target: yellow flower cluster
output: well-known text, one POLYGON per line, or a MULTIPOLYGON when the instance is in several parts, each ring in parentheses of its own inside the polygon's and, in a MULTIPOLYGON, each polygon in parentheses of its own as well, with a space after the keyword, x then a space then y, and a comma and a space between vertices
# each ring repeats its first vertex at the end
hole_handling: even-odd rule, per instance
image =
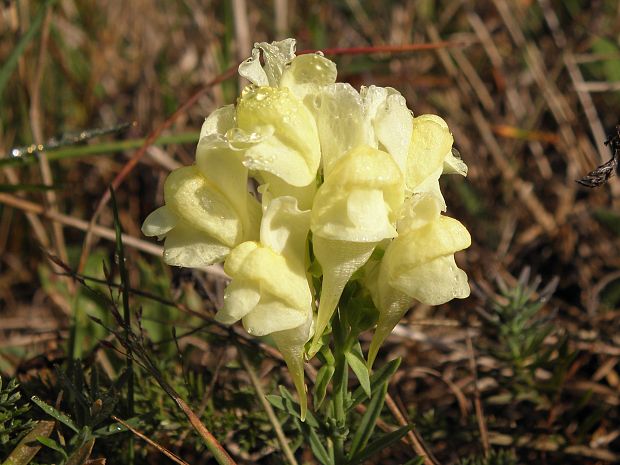
POLYGON ((467 166, 452 153, 453 138, 444 120, 434 115, 413 116, 401 94, 394 89, 369 86, 358 91, 346 83, 336 83, 336 65, 319 53, 296 56, 293 38, 278 42, 256 44, 251 57, 239 66, 239 74, 250 81, 235 105, 226 106, 209 115, 202 128, 194 166, 180 168, 169 175, 164 187, 165 205, 152 213, 143 224, 144 235, 165 237, 164 261, 175 266, 200 267, 224 261, 224 269, 232 279, 225 292, 224 304, 216 319, 228 325, 240 320, 251 335, 270 335, 287 361, 305 410, 303 371, 306 344, 315 336, 306 354, 311 356, 320 349, 320 338, 328 325, 346 285, 356 271, 364 267, 363 282, 380 314, 368 357, 371 366, 380 345, 414 301, 435 305, 470 295, 466 274, 455 265, 454 253, 469 247, 471 239, 463 224, 441 214, 446 208, 438 183, 442 173, 466 174, 467 166), (321 264, 322 278, 319 303, 308 271, 313 256, 321 264), (258 197, 248 193, 249 176, 258 183, 258 197))

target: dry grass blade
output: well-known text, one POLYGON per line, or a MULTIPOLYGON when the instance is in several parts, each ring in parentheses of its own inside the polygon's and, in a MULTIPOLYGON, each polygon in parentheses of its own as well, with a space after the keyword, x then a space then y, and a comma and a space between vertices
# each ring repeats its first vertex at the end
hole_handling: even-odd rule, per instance
MULTIPOLYGON (((56 222, 84 231, 90 230, 94 235, 110 241, 116 241, 115 230, 98 225, 91 226, 88 222, 64 214, 47 211, 44 207, 29 201, 4 193, 0 193, 0 202, 28 213, 42 216, 56 222)), ((154 244, 124 233, 122 235, 124 244, 154 256, 161 257, 163 253, 163 247, 154 244)), ((206 272, 222 278, 229 278, 219 266, 210 266, 203 269, 206 272)))
POLYGON ((152 360, 147 350, 142 344, 142 339, 141 335, 136 335, 131 328, 126 325, 123 318, 113 305, 110 309, 118 325, 122 328, 122 332, 111 329, 110 330, 128 353, 132 353, 135 361, 139 363, 156 381, 163 390, 174 402, 181 410, 193 429, 199 434, 207 448, 211 453, 219 465, 237 465, 233 459, 191 408, 165 378, 152 360))
MULTIPOLYGON (((413 428, 406 434, 410 444, 417 455, 423 458, 425 465, 441 465, 424 443, 418 432, 413 428)), ((399 425, 404 426, 411 424, 406 419, 394 400, 389 393, 386 395, 385 402, 393 416, 397 421, 399 425)))
POLYGON ((36 437, 49 437, 53 431, 55 426, 55 421, 39 421, 31 431, 24 437, 13 451, 2 463, 2 465, 25 465, 29 464, 43 446, 37 441, 36 437))
POLYGON ((289 446, 288 441, 283 431, 279 421, 271 405, 267 400, 257 375, 254 369, 248 360, 241 347, 238 346, 237 349, 242 363, 250 378, 251 382, 255 389, 260 402, 268 417, 273 427, 281 447, 283 453, 287 461, 291 465, 297 465, 297 461, 289 446))
POLYGON ((119 418, 113 415, 111 418, 122 425, 134 434, 134 435, 143 440, 156 449, 161 453, 180 465, 189 465, 188 463, 163 446, 155 442, 127 423, 119 418))
POLYGON ((431 43, 425 43, 394 45, 382 45, 362 47, 334 48, 327 48, 319 50, 311 49, 298 52, 300 54, 315 53, 319 51, 326 55, 367 55, 377 53, 403 53, 441 49, 446 48, 461 48, 470 45, 471 41, 435 41, 431 43))
POLYGON ((466 332, 467 340, 467 347, 470 369, 472 373, 474 385, 474 405, 483 448, 485 457, 489 457, 490 448, 489 435, 482 405, 480 392, 478 385, 477 365, 473 345, 469 331, 466 332))

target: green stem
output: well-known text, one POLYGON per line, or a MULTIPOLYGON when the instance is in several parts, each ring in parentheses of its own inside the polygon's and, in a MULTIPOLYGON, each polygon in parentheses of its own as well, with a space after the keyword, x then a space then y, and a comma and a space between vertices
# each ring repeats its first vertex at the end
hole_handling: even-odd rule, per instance
POLYGON ((345 409, 345 405, 348 389, 348 364, 345 357, 346 343, 345 326, 341 320, 342 314, 338 311, 333 321, 334 346, 335 360, 335 371, 333 381, 333 388, 332 399, 335 423, 336 423, 333 433, 334 455, 335 465, 341 465, 346 463, 346 457, 344 449, 344 443, 347 432, 347 417, 345 409))

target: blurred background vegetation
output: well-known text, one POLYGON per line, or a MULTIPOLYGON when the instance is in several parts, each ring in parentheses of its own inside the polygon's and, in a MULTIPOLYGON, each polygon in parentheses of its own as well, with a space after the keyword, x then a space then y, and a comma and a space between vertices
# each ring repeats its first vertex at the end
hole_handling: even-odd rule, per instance
MULTIPOLYGON (((161 262, 159 245, 142 237, 139 228, 146 215, 162 203, 162 183, 170 170, 191 162, 203 117, 223 104, 233 103, 243 83, 228 71, 249 55, 253 42, 297 37, 299 50, 450 42, 433 50, 334 55, 341 81, 396 87, 416 114, 434 113, 446 118, 470 173, 466 179, 448 177, 442 181, 450 215, 461 220, 472 233, 473 246, 456 257, 476 290, 471 298, 436 308, 417 305, 397 328, 382 352, 385 360, 403 357, 381 425, 385 432, 408 420, 416 429, 388 453, 367 463, 416 463, 415 441, 427 450, 426 464, 595 464, 620 463, 620 184, 616 178, 594 190, 574 182, 612 156, 604 142, 620 121, 620 4, 614 0, 492 0, 476 2, 455 0, 227 1, 4 0, 0 5, 0 441, 1 462, 35 426, 41 449, 32 463, 174 463, 157 449, 164 447, 193 465, 214 461, 173 400, 160 387, 164 380, 182 397, 239 464, 286 464, 267 412, 257 399, 257 392, 276 393, 278 383, 290 384, 274 351, 211 324, 210 317, 222 301, 224 283, 218 270, 171 269, 161 262), (133 316, 135 337, 130 341, 119 317, 126 309, 133 316), (114 181, 119 221, 115 222, 111 201, 100 202, 114 181), (114 414, 157 444, 148 445, 114 420, 114 414), (31 144, 58 145, 62 147, 27 155, 31 144), (115 242, 117 226, 125 232, 124 248, 115 242), (137 362, 128 365, 124 353, 132 349, 137 362), (252 347, 246 358, 238 358, 238 347, 252 347), (153 143, 143 143, 148 135, 160 137, 153 143), (89 221, 93 240, 85 242, 89 221)), ((313 463, 304 436, 294 422, 282 426, 299 463, 313 463)))

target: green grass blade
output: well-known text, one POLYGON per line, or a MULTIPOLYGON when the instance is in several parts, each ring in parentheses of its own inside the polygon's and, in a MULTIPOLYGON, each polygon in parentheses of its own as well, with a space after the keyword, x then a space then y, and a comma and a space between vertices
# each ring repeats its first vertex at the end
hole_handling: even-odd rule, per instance
POLYGON ((44 436, 36 436, 36 440, 43 445, 59 453, 66 460, 68 456, 64 449, 54 439, 44 436))
MULTIPOLYGON (((123 310, 123 315, 125 327, 125 337, 129 338, 129 334, 131 330, 131 313, 129 303, 129 291, 130 287, 128 274, 126 269, 124 248, 122 240, 122 232, 114 190, 110 185, 111 202, 113 210, 115 231, 116 235, 116 251, 121 281, 121 287, 123 310)), ((130 418, 134 416, 134 391, 133 368, 133 358, 131 350, 128 347, 126 364, 128 373, 127 386, 127 417, 130 418)), ((134 458, 133 449, 133 436, 129 441, 129 446, 128 453, 129 463, 133 463, 134 458)))
POLYGON ((368 407, 354 436, 351 444, 350 457, 353 457, 362 451, 373 434, 376 424, 376 422, 380 415, 385 401, 385 397, 387 393, 389 378, 386 378, 376 391, 373 391, 371 400, 369 402, 368 407))
MULTIPOLYGON (((371 375, 370 380, 371 394, 373 394, 382 386, 384 382, 388 381, 397 370, 400 364, 401 360, 400 358, 391 361, 377 370, 371 375)), ((347 406, 349 410, 353 408, 360 403, 367 397, 364 389, 360 386, 354 391, 350 405, 347 406)))
POLYGON ((345 352, 345 358, 359 381, 362 388, 367 396, 371 398, 371 389, 369 369, 366 361, 363 356, 359 342, 358 341, 350 350, 345 352))
MULTIPOLYGON (((146 138, 134 139, 96 144, 82 145, 46 151, 48 161, 57 161, 95 155, 109 154, 132 150, 140 148, 145 142, 146 138)), ((164 136, 157 139, 153 145, 181 144, 186 143, 196 143, 199 138, 199 132, 194 131, 164 136)), ((0 157, 0 167, 28 165, 38 163, 40 159, 36 154, 15 157, 7 155, 0 157)))
MULTIPOLYGON (((351 458, 347 464, 348 465, 355 465, 363 463, 375 454, 385 449, 402 438, 411 430, 412 426, 410 425, 406 425, 390 433, 384 435, 371 443, 363 450, 351 458)), ((419 463, 419 458, 416 458, 406 463, 419 463)))
POLYGON ((76 433, 79 433, 79 429, 70 417, 51 406, 40 399, 36 396, 32 396, 30 400, 39 407, 48 415, 60 422, 64 424, 71 429, 76 433))

